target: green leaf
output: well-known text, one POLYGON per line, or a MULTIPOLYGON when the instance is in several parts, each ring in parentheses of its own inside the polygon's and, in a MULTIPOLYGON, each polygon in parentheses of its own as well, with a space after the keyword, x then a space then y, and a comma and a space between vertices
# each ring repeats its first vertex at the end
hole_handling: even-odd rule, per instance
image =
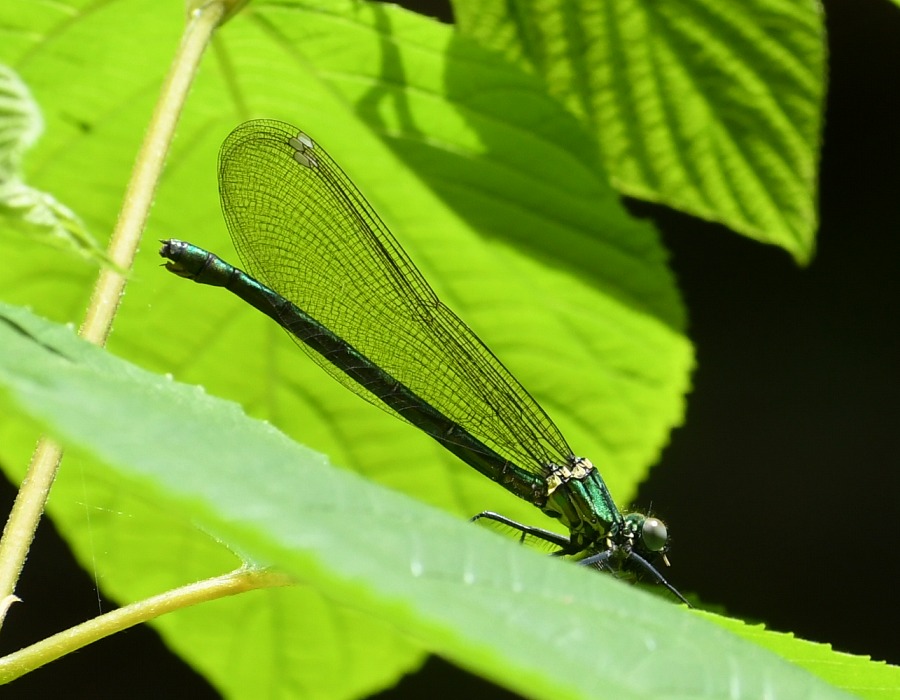
MULTIPOLYGON (((338 159, 383 216, 446 301, 472 325, 554 415, 576 448, 602 465, 615 495, 626 502, 681 415, 692 354, 682 333, 683 313, 656 234, 627 216, 597 170, 591 140, 537 82, 454 36, 447 27, 393 8, 352 4, 328 12, 258 3, 224 27, 216 57, 198 81, 153 212, 150 238, 193 235, 197 242, 224 253, 230 250, 215 196, 215 148, 240 118, 237 108, 299 122, 338 159), (230 100, 220 73, 241 86, 240 101, 230 100)), ((160 272, 153 246, 140 258, 111 345, 142 363, 209 386, 292 432, 302 429, 312 444, 360 470, 463 514, 489 507, 523 513, 529 509, 504 495, 428 443, 323 379, 276 329, 230 300, 184 285, 160 272)), ((115 3, 53 35, 52 50, 29 55, 30 82, 47 109, 49 129, 38 168, 49 185, 71 194, 87 218, 113 222, 121 189, 151 102, 134 96, 150 92, 166 64, 162 21, 153 13, 141 23, 126 22, 135 4, 115 3), (92 46, 79 73, 60 57, 92 46), (135 45, 146 47, 138 60, 112 61, 109 56, 132 57, 135 45), (107 26, 120 23, 124 32, 106 37, 107 26)), ((11 288, 6 296, 68 321, 73 316, 59 312, 72 294, 56 284, 71 280, 72 272, 37 276, 52 263, 9 250, 23 276, 36 270, 26 294, 11 288)))
POLYGON ((43 129, 43 122, 38 108, 25 85, 9 67, 0 64, 0 229, 11 229, 44 243, 72 251, 84 257, 101 262, 108 262, 106 255, 90 235, 76 214, 48 193, 29 186, 22 180, 21 163, 25 153, 35 144, 43 129))
MULTIPOLYGON (((592 457, 621 505, 625 506, 682 416, 693 352, 683 333, 684 312, 656 232, 627 216, 603 174, 595 140, 535 78, 453 33, 451 28, 392 7, 362 3, 293 4, 256 2, 222 28, 191 93, 149 223, 149 240, 178 236, 230 257, 216 194, 215 150, 230 130, 249 116, 280 118, 299 125, 325 146, 360 187, 448 305, 466 320, 554 417, 577 452, 592 457)), ((111 349, 142 366, 169 373, 233 400, 333 459, 379 482, 464 517, 488 508, 533 524, 548 524, 540 513, 470 470, 427 438, 345 391, 313 366, 274 324, 218 291, 187 284, 160 270, 155 242, 141 250, 110 341, 111 349)), ((0 58, 16 66, 46 114, 47 130, 25 164, 31 180, 74 206, 93 231, 111 230, 141 137, 178 38, 181 15, 150 0, 124 0, 100 5, 78 1, 39 11, 30 5, 0 6, 0 27, 10 39, 0 44, 0 58)), ((125 493, 112 475, 59 480, 48 510, 108 595, 130 601, 227 567, 215 542, 185 534, 185 524, 125 493), (185 552, 161 565, 160 550, 185 552)), ((419 656, 394 628, 339 613, 318 594, 309 594, 304 612, 285 624, 304 637, 290 648, 316 650, 321 638, 340 634, 342 652, 353 656, 375 643, 384 656, 342 670, 330 661, 309 667, 341 676, 339 695, 379 687, 411 667, 419 656)), ((95 270, 0 236, 2 297, 64 322, 79 322, 95 270)), ((230 682, 236 668, 211 650, 222 642, 217 624, 161 622, 166 637, 221 686, 230 682)), ((35 435, 13 421, 0 424, 0 455, 19 480, 35 435)), ((234 645, 245 638, 239 616, 227 624, 234 645)), ((246 662, 257 673, 267 658, 262 652, 246 662)))
POLYGON ((804 668, 838 687, 870 700, 886 700, 897 697, 900 681, 900 669, 882 662, 873 662, 869 658, 834 651, 829 645, 800 640, 789 634, 768 631, 761 625, 748 625, 741 621, 713 615, 712 620, 718 624, 804 668))
MULTIPOLYGON (((187 237, 226 256, 231 247, 222 225, 215 189, 215 152, 225 135, 245 116, 267 116, 297 123, 327 148, 361 188, 441 295, 515 372, 559 422, 575 447, 605 466, 614 494, 627 501, 681 417, 692 357, 683 333, 684 313, 658 237, 648 225, 630 219, 604 181, 592 139, 536 81, 454 34, 449 28, 413 14, 380 5, 330 3, 327 10, 257 3, 225 26, 193 92, 150 222, 149 238, 187 237)), ((369 474, 383 470, 386 481, 426 495, 448 478, 457 485, 436 500, 460 513, 480 509, 490 488, 425 440, 404 440, 404 428, 327 383, 266 320, 211 291, 186 286, 160 271, 154 245, 144 247, 110 346, 147 365, 211 387, 292 432, 319 433, 312 444, 369 474), (415 474, 384 454, 375 458, 369 434, 380 443, 409 446, 408 463, 443 462, 437 473, 415 474), (348 447, 343 435, 363 436, 358 448, 348 447)), ((36 157, 36 166, 46 184, 77 201, 86 219, 112 226, 124 182, 175 32, 154 12, 143 22, 127 21, 143 7, 135 1, 110 4, 51 34, 50 50, 32 49, 25 74, 47 113, 48 132, 36 157), (65 57, 83 51, 78 71, 65 57), (138 58, 129 47, 145 46, 138 58)), ((72 293, 55 285, 72 276, 61 273, 33 281, 25 294, 9 288, 5 298, 30 305, 64 321, 77 316, 59 312, 72 293)), ((10 250, 23 277, 54 262, 10 250)), ((496 506, 523 507, 511 498, 496 506)))
MULTIPOLYGON (((275 566, 298 578, 295 589, 257 592, 170 615, 197 624, 240 625, 239 652, 230 634, 212 640, 212 649, 183 648, 188 658, 200 657, 207 666, 230 664, 220 684, 247 673, 242 684, 222 688, 236 695, 343 697, 358 665, 380 650, 372 643, 348 651, 337 637, 346 618, 393 626, 460 664, 533 698, 750 698, 769 697, 840 698, 848 696, 811 675, 689 611, 605 576, 541 555, 352 474, 331 467, 325 459, 293 443, 267 424, 247 419, 236 406, 142 370, 76 339, 70 330, 47 323, 20 309, 0 308, 0 380, 16 403, 66 443, 97 454, 104 465, 84 464, 84 474, 112 481, 148 507, 158 509, 184 524, 184 542, 212 537, 254 566, 275 566), (329 601, 338 617, 332 631, 297 647, 310 597, 329 601), (188 522, 207 534, 192 538, 188 522)), ((158 549, 160 569, 170 571, 198 550, 183 546, 158 549)))
POLYGON ((548 90, 565 103, 596 135, 615 186, 628 195, 661 203, 725 225, 756 240, 781 246, 802 263, 811 257, 817 225, 817 179, 825 84, 825 33, 821 6, 817 0, 760 0, 724 4, 711 0, 687 0, 661 3, 642 0, 559 0, 537 4, 456 0, 454 10, 461 32, 541 76, 548 90))

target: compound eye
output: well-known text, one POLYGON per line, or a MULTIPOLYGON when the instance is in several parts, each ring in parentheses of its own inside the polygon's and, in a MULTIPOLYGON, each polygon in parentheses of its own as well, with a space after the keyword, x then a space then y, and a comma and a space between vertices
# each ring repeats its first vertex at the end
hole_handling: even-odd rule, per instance
POLYGON ((652 552, 658 552, 663 550, 667 543, 668 537, 667 528, 663 522, 655 518, 647 518, 644 522, 642 529, 642 540, 645 547, 652 552))

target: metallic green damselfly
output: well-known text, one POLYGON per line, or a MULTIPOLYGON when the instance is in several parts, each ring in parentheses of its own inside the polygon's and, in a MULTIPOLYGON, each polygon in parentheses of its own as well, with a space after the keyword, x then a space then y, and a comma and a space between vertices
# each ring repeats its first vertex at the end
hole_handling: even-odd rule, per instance
POLYGON ((637 513, 621 514, 597 469, 587 458, 575 456, 557 427, 534 399, 459 317, 443 304, 365 198, 329 155, 305 133, 283 122, 256 119, 239 126, 226 138, 219 155, 219 186, 223 211, 234 245, 250 275, 195 245, 177 240, 165 241, 160 252, 169 271, 202 284, 224 287, 283 326, 312 359, 358 395, 418 427, 473 468, 562 523, 570 531, 568 536, 524 525, 490 511, 474 516, 517 530, 522 539, 539 539, 556 547, 554 554, 570 556, 583 565, 613 570, 642 570, 686 603, 650 562, 654 557, 665 559, 669 536, 662 521, 637 513))

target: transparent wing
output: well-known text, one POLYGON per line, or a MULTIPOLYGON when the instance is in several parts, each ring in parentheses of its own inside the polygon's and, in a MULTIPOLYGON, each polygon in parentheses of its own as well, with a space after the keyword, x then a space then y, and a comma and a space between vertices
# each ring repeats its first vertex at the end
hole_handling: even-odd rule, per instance
MULTIPOLYGON (((481 341, 437 296, 360 192, 320 146, 296 128, 278 121, 258 120, 245 123, 231 133, 222 146, 219 159, 220 196, 226 221, 240 258, 251 275, 281 294, 501 456, 534 474, 543 473, 547 464, 563 464, 571 452, 561 433, 538 404, 481 341)), ((310 357, 357 394, 392 413, 378 398, 297 340, 310 357)))

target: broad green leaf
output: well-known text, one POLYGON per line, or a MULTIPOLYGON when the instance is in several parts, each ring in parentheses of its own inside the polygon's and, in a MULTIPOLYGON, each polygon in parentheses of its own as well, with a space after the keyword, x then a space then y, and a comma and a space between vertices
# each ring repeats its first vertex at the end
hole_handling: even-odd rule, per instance
MULTIPOLYGON (((307 361, 280 329, 219 291, 191 285, 160 270, 156 239, 178 236, 231 257, 217 202, 215 160, 218 146, 234 125, 253 116, 279 118, 301 126, 322 143, 362 189, 445 301, 470 324, 553 416, 578 452, 593 458, 624 508, 681 416, 693 355, 683 332, 683 311, 659 241, 650 226, 630 219, 605 181, 595 140, 536 79, 435 22, 392 7, 362 3, 254 3, 224 26, 196 81, 155 203, 147 235, 109 345, 133 361, 239 401, 246 409, 359 473, 464 517, 489 507, 526 522, 544 524, 539 513, 468 469, 427 438, 356 398, 307 361)), ((0 45, 0 59, 15 65, 44 111, 47 131, 25 164, 34 183, 70 203, 93 231, 110 231, 146 123, 178 38, 181 10, 149 0, 121 0, 100 5, 75 2, 32 11, 31 4, 0 7, 0 27, 10 39, 0 45)), ((62 476, 49 510, 109 594, 127 601, 221 569, 222 554, 157 510, 144 521, 127 515, 142 510, 112 477, 78 476, 76 462, 69 482, 62 476), (189 553, 171 570, 159 565, 160 552, 174 547, 189 553)), ((58 320, 79 322, 95 270, 0 236, 2 298, 31 306, 58 320)), ((412 648, 389 627, 380 627, 377 644, 386 656, 346 672, 343 694, 380 686, 415 663, 412 648)), ((313 594, 298 626, 313 649, 318 639, 339 628, 345 654, 377 642, 371 625, 352 623, 313 594)), ((203 635, 222 635, 208 624, 190 628, 163 620, 159 625, 171 644, 191 647, 194 661, 221 684, 231 665, 203 635)), ((23 468, 35 436, 12 422, 0 425, 3 462, 23 468)), ((241 642, 240 625, 230 625, 233 644, 241 642)))
MULTIPOLYGON (((450 28, 395 8, 354 3, 313 11, 290 5, 255 3, 224 28, 195 88, 151 218, 150 240, 170 236, 189 237, 226 255, 231 248, 221 222, 215 190, 215 152, 222 139, 244 116, 268 116, 298 123, 329 150, 361 187, 444 299, 473 326, 562 424, 574 445, 605 465, 615 493, 625 501, 681 416, 691 352, 682 334, 683 312, 658 239, 648 225, 630 220, 603 181, 592 141, 536 81, 455 36, 450 28)), ((213 387, 288 430, 321 433, 318 446, 354 465, 370 458, 372 445, 349 451, 340 435, 358 435, 360 417, 388 442, 407 431, 322 379, 264 319, 213 292, 184 285, 159 270, 154 245, 145 246, 111 344, 146 364, 213 387), (324 417, 330 425, 321 431, 312 423, 324 417)), ((148 7, 122 0, 74 22, 28 53, 26 77, 47 111, 48 133, 36 155, 36 169, 54 189, 72 193, 85 219, 111 226, 125 180, 177 27, 157 9, 139 24, 128 20, 148 7), (63 59, 82 46, 93 46, 77 69, 63 59), (105 38, 110 24, 124 30, 105 38), (138 58, 125 47, 144 46, 138 58)), ((54 285, 63 275, 48 275, 23 293, 11 288, 5 295, 66 320, 78 317, 59 306, 72 296, 54 285)), ((482 495, 494 489, 454 465, 452 481, 463 480, 475 495, 444 504, 464 511, 483 506, 482 495)), ((393 463, 389 479, 433 481, 447 476, 412 473, 393 463)), ((408 461, 420 463, 424 444, 430 461, 453 463, 421 439, 408 461)), ((13 250, 18 269, 27 272, 26 254, 13 250)))
POLYGON ((889 700, 896 697, 900 691, 900 669, 882 662, 873 661, 868 658, 835 651, 828 645, 800 640, 790 634, 773 632, 765 629, 762 625, 750 625, 738 620, 714 616, 713 620, 718 624, 804 668, 835 685, 862 698, 873 700, 889 700))
POLYGON ((725 225, 756 240, 781 246, 802 263, 810 260, 817 222, 817 177, 825 85, 825 30, 819 0, 758 0, 736 3, 696 0, 657 2, 642 0, 546 0, 536 3, 457 0, 453 7, 462 32, 542 77, 548 90, 569 106, 598 138, 613 184, 625 194, 661 203, 725 225))
MULTIPOLYGON (((224 631, 213 644, 232 666, 230 675, 256 675, 255 696, 338 697, 330 671, 345 679, 378 648, 368 643, 342 658, 345 668, 323 667, 336 643, 333 634, 297 647, 309 598, 327 599, 336 615, 395 627, 460 664, 531 697, 643 699, 689 698, 842 698, 850 696, 684 608, 645 593, 619 581, 534 552, 355 475, 331 467, 326 460, 295 444, 269 425, 246 418, 236 406, 135 367, 74 338, 71 331, 46 322, 22 310, 0 306, 0 382, 19 405, 66 443, 97 454, 104 465, 84 468, 116 483, 148 506, 165 510, 187 530, 189 522, 243 557, 248 566, 276 566, 297 578, 296 589, 256 592, 173 614, 195 629, 205 622, 224 631), (237 623, 242 631, 238 641, 226 632, 237 623), (303 673, 311 665, 316 682, 303 673)), ((167 568, 194 552, 172 547, 157 565, 167 568)), ((192 659, 200 650, 188 648, 182 651, 192 659)))

